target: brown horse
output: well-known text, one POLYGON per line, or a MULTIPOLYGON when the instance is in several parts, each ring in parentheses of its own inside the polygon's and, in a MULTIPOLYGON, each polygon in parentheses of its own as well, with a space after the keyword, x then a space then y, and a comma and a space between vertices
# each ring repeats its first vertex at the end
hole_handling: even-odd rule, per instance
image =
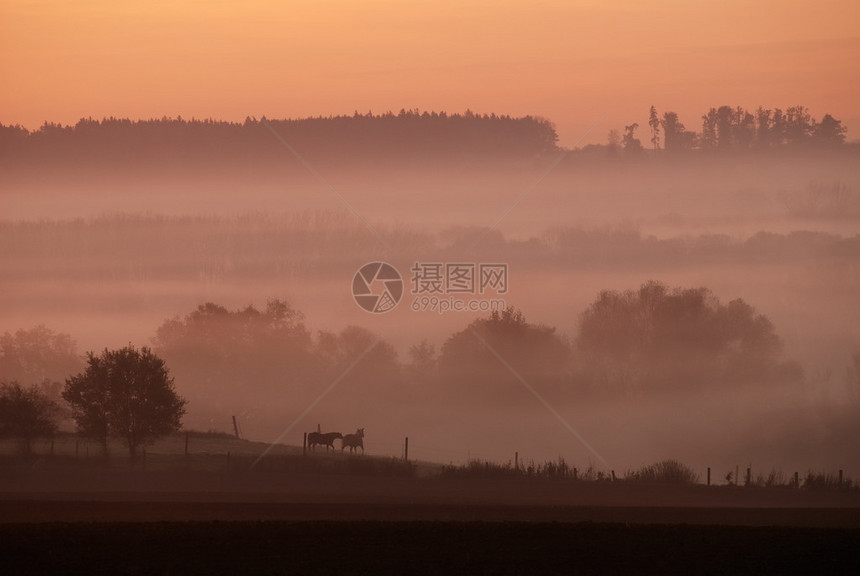
POLYGON ((333 450, 335 449, 333 444, 335 439, 343 439, 344 438, 342 434, 338 432, 323 433, 317 432, 312 432, 307 435, 308 447, 315 451, 315 445, 326 445, 326 452, 330 446, 333 450))
POLYGON ((364 451, 363 441, 364 433, 364 428, 358 428, 355 434, 348 434, 342 438, 342 452, 345 447, 350 447, 350 452, 354 452, 360 446, 363 455, 364 451))

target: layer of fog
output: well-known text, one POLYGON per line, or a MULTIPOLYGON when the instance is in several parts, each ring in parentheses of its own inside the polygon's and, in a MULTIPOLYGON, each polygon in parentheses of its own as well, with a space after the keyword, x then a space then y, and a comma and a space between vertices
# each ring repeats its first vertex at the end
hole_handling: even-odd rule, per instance
MULTIPOLYGON (((533 184, 547 164, 477 171, 323 172, 323 178, 380 232, 393 249, 387 251, 317 178, 305 173, 164 177, 150 175, 132 181, 77 178, 18 179, 2 187, 1 332, 43 324, 76 337, 81 351, 134 343, 147 346, 164 320, 187 314, 206 301, 234 310, 283 297, 302 313, 312 333, 358 325, 385 336, 404 362, 409 347, 425 339, 437 346, 482 314, 412 312, 410 293, 393 313, 372 316, 357 307, 349 291, 353 273, 365 262, 384 258, 406 275, 413 261, 502 261, 510 264, 510 291, 504 300, 522 310, 529 322, 550 325, 572 340, 577 335, 579 316, 600 291, 634 289, 652 278, 673 286, 706 286, 724 302, 741 297, 770 319, 785 343, 784 357, 799 361, 807 373, 800 388, 713 391, 707 395, 679 394, 644 400, 558 404, 560 413, 610 465, 620 470, 662 458, 677 458, 721 476, 738 465, 762 468, 859 467, 849 436, 835 434, 832 425, 848 404, 842 379, 852 353, 860 350, 860 254, 856 240, 860 222, 860 177, 851 158, 736 160, 655 166, 647 164, 564 165, 546 177, 471 251, 467 248, 533 184), (683 241, 680 252, 648 238, 683 241), (708 257, 707 243, 713 235, 724 235, 708 257), (825 233, 820 236, 790 236, 799 230, 825 233), (558 238, 572 242, 560 250, 558 238)), ((430 406, 405 397, 392 402, 372 381, 334 388, 283 441, 300 444, 302 430, 366 428, 370 453, 400 455, 403 437, 409 436, 411 456, 445 462, 473 458, 542 460, 562 456, 580 467, 597 460, 527 389, 517 386, 476 408, 447 391, 430 406)), ((246 436, 263 441, 275 439, 317 397, 318 389, 257 400, 238 413, 246 436)), ((191 410, 189 426, 229 430, 230 408, 201 408, 191 410)))

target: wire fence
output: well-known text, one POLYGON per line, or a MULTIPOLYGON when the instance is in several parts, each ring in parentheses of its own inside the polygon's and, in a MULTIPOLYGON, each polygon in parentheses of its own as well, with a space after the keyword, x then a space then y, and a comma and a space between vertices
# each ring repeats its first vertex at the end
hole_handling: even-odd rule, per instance
MULTIPOLYGON (((516 451, 508 461, 498 462, 472 455, 468 449, 452 451, 428 446, 410 446, 408 437, 399 442, 380 442, 374 451, 350 453, 337 449, 299 447, 279 444, 271 446, 240 439, 228 434, 189 431, 164 438, 137 453, 133 464, 151 470, 188 469, 213 472, 225 472, 255 469, 262 472, 319 473, 391 476, 433 476, 453 478, 510 478, 564 480, 576 482, 614 482, 811 490, 860 490, 860 482, 847 475, 843 469, 786 473, 777 469, 757 470, 752 466, 736 466, 724 475, 713 474, 711 466, 699 472, 674 460, 667 460, 627 471, 604 470, 592 464, 578 466, 567 463, 563 458, 538 462, 523 457, 516 451), (264 447, 270 449, 264 457, 260 457, 264 447)), ((27 443, 11 439, 0 440, 0 457, 5 462, 49 461, 126 467, 132 459, 126 446, 114 439, 105 444, 71 435, 60 435, 53 438, 38 438, 27 443)))

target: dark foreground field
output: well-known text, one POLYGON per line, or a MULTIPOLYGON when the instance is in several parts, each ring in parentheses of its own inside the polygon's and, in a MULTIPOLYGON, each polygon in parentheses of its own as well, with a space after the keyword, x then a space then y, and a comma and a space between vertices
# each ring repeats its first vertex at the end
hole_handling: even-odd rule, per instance
POLYGON ((0 574, 132 573, 137 574, 359 573, 364 574, 508 573, 723 574, 860 573, 860 492, 853 490, 810 491, 802 489, 568 481, 515 478, 456 478, 296 471, 281 460, 269 467, 208 470, 192 466, 133 469, 123 466, 42 460, 0 466, 0 574))
POLYGON ((181 574, 313 573, 332 574, 493 574, 498 573, 543 574, 664 574, 668 573, 729 574, 859 573, 860 569, 860 531, 848 529, 577 523, 505 522, 242 522, 27 524, 0 524, 0 556, 5 574, 70 574, 74 573, 181 574))

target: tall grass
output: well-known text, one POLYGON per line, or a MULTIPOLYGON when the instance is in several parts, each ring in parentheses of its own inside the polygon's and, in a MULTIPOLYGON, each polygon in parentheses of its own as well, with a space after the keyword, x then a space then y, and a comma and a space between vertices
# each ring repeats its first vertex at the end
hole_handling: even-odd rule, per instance
POLYGON ((809 471, 803 481, 803 488, 809 490, 827 491, 832 490, 843 490, 860 489, 860 482, 853 481, 850 477, 843 476, 841 483, 838 474, 830 473, 817 473, 809 471))
POLYGON ((502 464, 478 459, 472 460, 463 465, 446 465, 441 470, 441 476, 447 478, 525 478, 555 480, 582 480, 591 481, 608 480, 611 476, 590 466, 586 470, 581 470, 568 464, 562 457, 556 460, 537 464, 533 461, 515 467, 509 462, 502 464))
POLYGON ((699 475, 689 467, 673 459, 668 459, 649 465, 644 466, 638 470, 634 471, 628 471, 625 475, 625 481, 631 482, 673 484, 695 484, 699 483, 699 475))

